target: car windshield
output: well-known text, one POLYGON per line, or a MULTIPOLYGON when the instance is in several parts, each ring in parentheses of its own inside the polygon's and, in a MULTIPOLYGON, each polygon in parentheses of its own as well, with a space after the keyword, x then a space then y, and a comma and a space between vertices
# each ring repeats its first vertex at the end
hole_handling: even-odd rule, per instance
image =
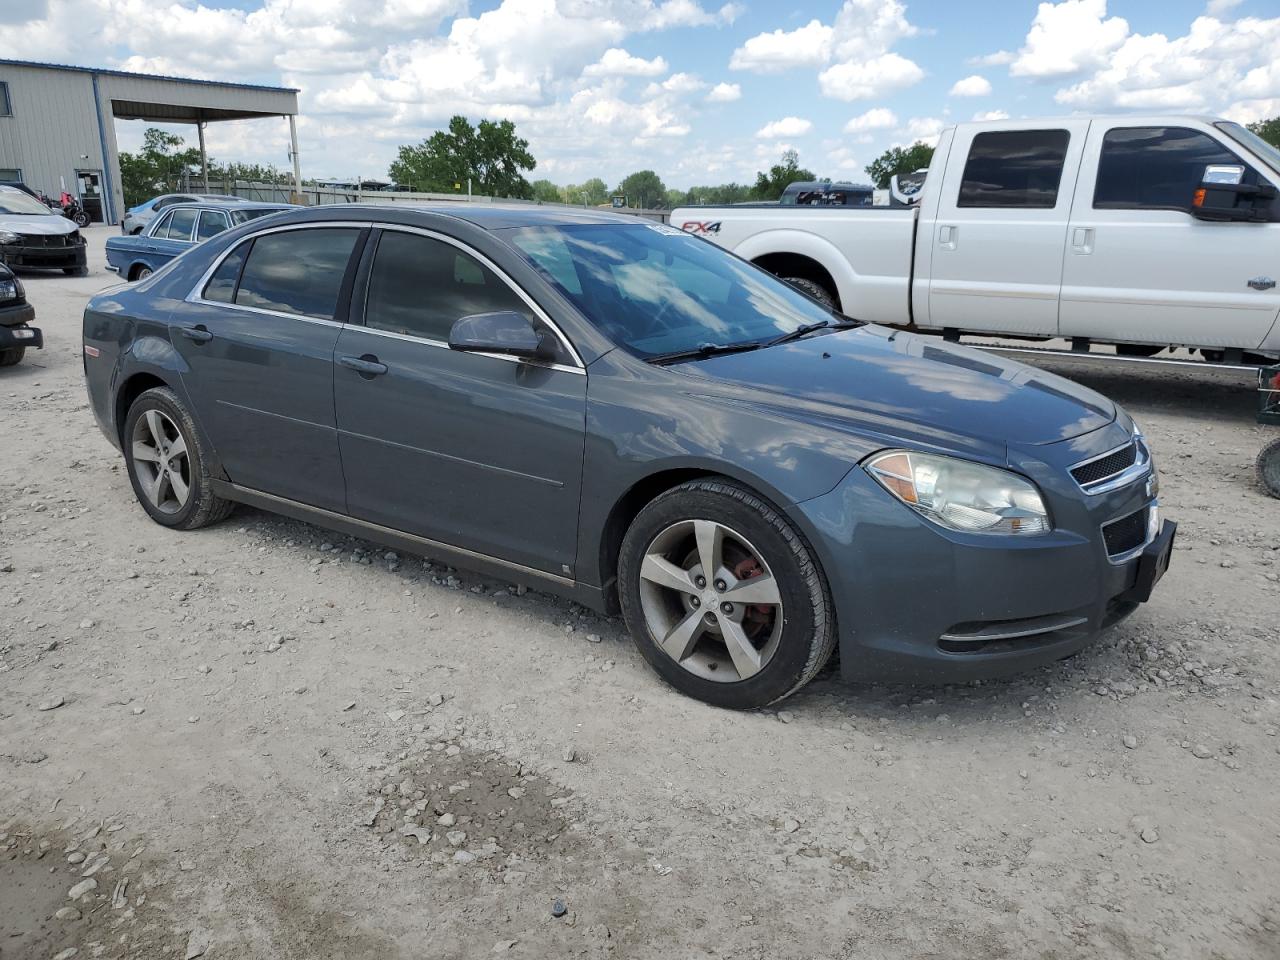
POLYGON ((39 201, 18 190, 2 190, 0 194, 0 214, 19 215, 51 215, 51 210, 39 201))
POLYGON ((527 259, 612 340, 644 358, 747 343, 763 343, 806 326, 835 320, 831 312, 781 281, 705 241, 659 223, 605 224, 524 227, 509 231, 508 239, 527 259))
POLYGON ((259 218, 277 213, 286 208, 258 208, 246 210, 228 210, 227 212, 231 218, 232 222, 236 224, 242 224, 250 221, 259 218))
POLYGON ((1250 150, 1259 157, 1275 172, 1280 173, 1280 149, 1265 140, 1245 127, 1233 122, 1220 122, 1215 125, 1233 139, 1250 150))

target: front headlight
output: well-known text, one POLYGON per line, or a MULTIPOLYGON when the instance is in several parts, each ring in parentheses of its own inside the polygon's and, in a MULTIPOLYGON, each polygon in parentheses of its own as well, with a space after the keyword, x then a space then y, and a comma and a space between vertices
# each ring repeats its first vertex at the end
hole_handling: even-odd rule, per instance
POLYGON ((1035 535, 1051 530, 1048 514, 1039 491, 1029 480, 1008 471, 950 457, 894 449, 877 455, 865 463, 866 469, 881 485, 898 499, 932 521, 950 529, 964 532, 1012 535, 1035 535))
POLYGON ((18 299, 20 292, 20 288, 15 280, 4 279, 0 279, 0 302, 5 302, 18 299))
POLYGON ((0 244, 6 244, 18 242, 20 238, 19 235, 10 231, 0 230, 0 244))

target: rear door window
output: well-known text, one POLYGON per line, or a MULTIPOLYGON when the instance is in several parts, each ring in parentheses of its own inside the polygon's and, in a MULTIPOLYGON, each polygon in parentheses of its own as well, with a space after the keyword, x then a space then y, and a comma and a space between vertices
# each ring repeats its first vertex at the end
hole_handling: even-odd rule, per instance
POLYGON ((220 211, 211 211, 207 210, 200 213, 196 234, 196 241, 203 241, 229 228, 230 224, 226 214, 220 211))
POLYGON ((238 305, 332 321, 336 313, 338 297, 359 232, 358 228, 328 227, 294 230, 257 236, 248 255, 233 301, 238 305))
POLYGON ((1100 153, 1093 205, 1095 209, 1167 209, 1185 211, 1190 207, 1194 191, 1200 186, 1206 166, 1212 164, 1246 166, 1244 183, 1257 184, 1257 175, 1232 152, 1210 136, 1194 129, 1177 127, 1136 127, 1109 129, 1104 136, 1100 153))
POLYGON ((1051 129, 1047 130, 1004 131, 977 134, 973 139, 965 166, 957 202, 957 207, 1052 209, 1056 203, 1070 137, 1068 130, 1051 129))
POLYGON ((174 209, 168 217, 167 225, 162 235, 159 231, 155 236, 176 241, 191 241, 197 215, 197 210, 179 206, 174 209))

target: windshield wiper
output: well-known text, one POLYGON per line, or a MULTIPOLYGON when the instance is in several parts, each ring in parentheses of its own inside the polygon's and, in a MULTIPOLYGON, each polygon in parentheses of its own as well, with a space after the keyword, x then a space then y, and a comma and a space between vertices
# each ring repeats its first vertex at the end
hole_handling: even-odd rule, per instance
POLYGON ((743 343, 719 344, 705 343, 696 348, 648 357, 645 362, 657 365, 664 365, 693 360, 705 359, 712 356, 743 352, 759 349, 763 344, 756 342, 741 342, 743 343))
POLYGON ((855 320, 840 314, 841 319, 835 321, 825 320, 802 325, 796 329, 765 342, 764 346, 772 346, 792 342, 819 330, 828 329, 834 330, 847 329, 863 325, 863 321, 855 320))

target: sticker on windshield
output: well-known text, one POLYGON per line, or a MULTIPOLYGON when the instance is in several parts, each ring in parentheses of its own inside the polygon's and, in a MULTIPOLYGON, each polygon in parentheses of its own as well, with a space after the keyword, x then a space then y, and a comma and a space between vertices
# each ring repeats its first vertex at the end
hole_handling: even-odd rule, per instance
POLYGON ((645 224, 650 229, 665 235, 682 236, 682 231, 663 224, 655 223, 645 224))

